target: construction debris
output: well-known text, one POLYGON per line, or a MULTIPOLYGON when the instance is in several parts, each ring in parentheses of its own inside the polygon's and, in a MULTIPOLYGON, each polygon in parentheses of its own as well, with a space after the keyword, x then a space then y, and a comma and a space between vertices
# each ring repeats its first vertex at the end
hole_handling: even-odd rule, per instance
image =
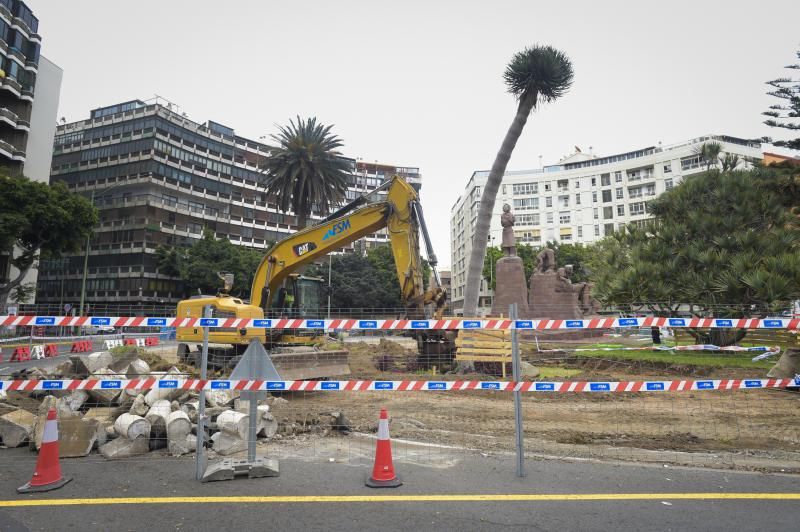
POLYGON ((194 448, 189 446, 190 440, 188 437, 191 432, 192 426, 186 413, 180 410, 177 410, 170 413, 166 421, 167 429, 167 446, 169 453, 176 457, 194 450, 194 448))
POLYGON ((20 446, 28 441, 32 433, 36 416, 22 409, 19 409, 8 413, 0 417, 0 439, 5 446, 11 448, 20 446))
POLYGON ((150 438, 151 426, 149 421, 142 417, 129 414, 121 414, 116 420, 114 426, 116 433, 122 437, 132 440, 142 437, 146 439, 150 438))
POLYGON ((145 436, 141 436, 131 440, 124 437, 120 437, 100 447, 99 451, 106 459, 116 459, 136 456, 148 453, 150 450, 149 439, 145 436))

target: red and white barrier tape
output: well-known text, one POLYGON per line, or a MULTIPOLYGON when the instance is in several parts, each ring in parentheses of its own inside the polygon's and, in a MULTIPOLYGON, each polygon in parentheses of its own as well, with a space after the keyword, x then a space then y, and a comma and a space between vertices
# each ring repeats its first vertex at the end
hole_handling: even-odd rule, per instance
POLYGON ((75 380, 22 380, 0 381, 0 390, 29 392, 37 390, 138 390, 161 389, 190 390, 289 391, 469 391, 572 392, 666 392, 757 389, 794 387, 800 386, 800 375, 792 379, 759 379, 686 380, 620 381, 527 381, 522 382, 502 381, 423 381, 401 380, 294 381, 231 380, 167 379, 146 378, 125 380, 97 379, 75 380))
POLYGON ((651 316, 631 318, 596 318, 580 320, 547 319, 525 320, 493 319, 471 319, 451 318, 436 320, 370 319, 295 319, 287 318, 265 319, 230 318, 118 317, 10 316, 0 316, 0 326, 80 326, 84 325, 126 327, 181 327, 297 329, 344 330, 456 330, 460 329, 523 330, 571 330, 651 327, 694 328, 784 329, 800 330, 800 318, 744 318, 738 319, 716 318, 668 318, 651 316))

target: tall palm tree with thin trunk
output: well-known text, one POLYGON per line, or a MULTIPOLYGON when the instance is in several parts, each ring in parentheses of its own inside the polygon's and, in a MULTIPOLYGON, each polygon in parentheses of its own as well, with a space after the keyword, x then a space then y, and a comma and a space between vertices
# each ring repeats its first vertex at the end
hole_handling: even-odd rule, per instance
POLYGON ((722 145, 716 141, 708 141, 696 146, 693 150, 693 155, 698 155, 706 166, 706 170, 710 170, 711 168, 715 168, 720 161, 720 157, 722 150, 722 145))
POLYGON ((316 117, 303 119, 298 116, 296 121, 290 120, 289 126, 279 126, 279 133, 271 136, 276 145, 269 148, 269 154, 262 169, 265 176, 263 186, 266 193, 276 198, 279 208, 284 212, 293 211, 297 218, 299 228, 304 228, 312 210, 322 215, 330 213, 344 199, 348 184, 350 165, 337 149, 343 145, 339 137, 331 133, 332 126, 326 126, 317 122, 316 117))
POLYGON ((554 101, 565 94, 573 83, 573 70, 571 62, 566 54, 550 46, 535 45, 515 54, 506 68, 504 78, 508 91, 518 99, 517 111, 497 154, 483 191, 473 239, 473 244, 468 266, 464 300, 464 316, 476 316, 479 290, 489 229, 497 193, 509 160, 531 112, 540 104, 554 101))

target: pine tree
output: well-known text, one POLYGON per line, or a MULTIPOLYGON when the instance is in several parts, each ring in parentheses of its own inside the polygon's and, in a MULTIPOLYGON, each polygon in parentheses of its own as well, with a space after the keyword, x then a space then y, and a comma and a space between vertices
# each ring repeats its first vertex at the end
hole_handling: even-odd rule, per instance
MULTIPOLYGON (((766 94, 782 100, 780 103, 770 106, 768 110, 761 114, 771 117, 763 122, 768 126, 786 129, 793 132, 800 131, 800 94, 800 79, 793 77, 785 77, 765 82, 774 89, 766 94)), ((767 139, 776 146, 784 147, 800 151, 800 137, 794 139, 774 141, 767 139)), ((800 64, 794 64, 784 67, 794 71, 800 70, 800 64)), ((800 60, 800 50, 796 55, 800 60)))

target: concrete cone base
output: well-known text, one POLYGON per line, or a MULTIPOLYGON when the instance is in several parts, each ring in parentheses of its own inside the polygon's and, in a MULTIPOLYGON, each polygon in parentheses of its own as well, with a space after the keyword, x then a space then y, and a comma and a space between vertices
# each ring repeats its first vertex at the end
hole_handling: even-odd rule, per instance
POLYGON ((33 493, 51 491, 62 487, 68 483, 73 479, 64 477, 59 480, 45 485, 37 486, 32 486, 30 482, 27 483, 21 487, 17 488, 17 492, 22 494, 29 493, 33 493))
POLYGON ((401 486, 403 484, 398 475, 395 478, 390 480, 384 481, 376 480, 371 477, 368 477, 365 483, 366 487, 377 488, 393 488, 401 486))
POLYGON ((250 478, 274 477, 279 476, 279 464, 277 460, 256 457, 255 461, 251 462, 241 459, 224 459, 209 465, 204 474, 200 482, 205 482, 227 480, 231 480, 238 476, 242 476, 246 475, 250 478))

